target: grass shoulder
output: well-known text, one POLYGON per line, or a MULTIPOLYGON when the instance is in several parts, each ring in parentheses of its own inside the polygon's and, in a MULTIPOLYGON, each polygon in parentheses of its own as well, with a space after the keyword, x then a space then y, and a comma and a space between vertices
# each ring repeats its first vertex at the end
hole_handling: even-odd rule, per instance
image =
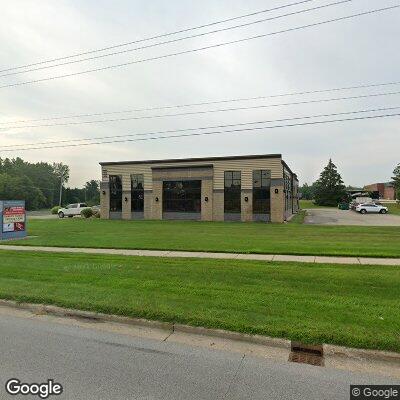
POLYGON ((400 302, 398 291, 400 284, 400 268, 390 266, 376 266, 313 264, 226 260, 194 259, 174 259, 78 254, 1 251, 0 256, 0 298, 29 302, 51 304, 85 310, 187 324, 304 341, 310 343, 328 343, 361 348, 388 350, 400 352, 400 321, 398 317, 400 302))

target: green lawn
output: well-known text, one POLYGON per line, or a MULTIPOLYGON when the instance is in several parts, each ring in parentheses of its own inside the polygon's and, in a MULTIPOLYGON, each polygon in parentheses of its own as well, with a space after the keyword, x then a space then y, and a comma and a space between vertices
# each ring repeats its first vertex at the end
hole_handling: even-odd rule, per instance
POLYGON ((334 207, 324 206, 320 206, 313 203, 313 200, 301 200, 299 201, 300 205, 300 208, 303 209, 323 208, 336 208, 334 207))
POLYGON ((29 302, 52 304, 66 307, 216 328, 280 337, 312 343, 331 343, 355 347, 400 351, 400 299, 399 295, 400 279, 400 268, 387 266, 335 265, 226 260, 194 259, 172 259, 79 254, 45 253, 0 251, 0 298, 29 302))
POLYGON ((400 215, 400 203, 392 204, 394 203, 383 203, 384 206, 388 207, 390 215, 391 214, 400 215))
POLYGON ((289 223, 294 224, 303 224, 305 218, 306 212, 305 210, 301 210, 290 219, 289 223))
POLYGON ((25 240, 11 242, 16 245, 39 245, 48 246, 145 249, 178 250, 282 254, 340 255, 390 257, 400 257, 400 227, 320 226, 291 223, 280 224, 225 222, 163 221, 135 221, 87 219, 28 220, 28 234, 35 236, 25 240))

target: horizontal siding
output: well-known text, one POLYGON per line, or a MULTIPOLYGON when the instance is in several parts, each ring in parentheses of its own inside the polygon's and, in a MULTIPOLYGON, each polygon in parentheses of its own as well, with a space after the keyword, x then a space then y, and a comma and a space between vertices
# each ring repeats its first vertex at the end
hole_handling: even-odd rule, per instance
POLYGON ((214 189, 224 189, 224 171, 241 171, 242 185, 242 189, 252 189, 252 171, 262 169, 271 170, 271 178, 275 179, 284 177, 283 176, 281 158, 274 159, 267 158, 265 159, 259 159, 225 160, 214 162, 214 189))
POLYGON ((191 162, 164 163, 154 164, 135 164, 107 165, 102 167, 103 176, 118 175, 122 175, 123 187, 124 190, 130 190, 130 174, 144 174, 144 190, 152 190, 152 168, 165 167, 173 168, 174 166, 178 167, 183 165, 188 166, 208 165, 213 164, 214 168, 214 189, 224 189, 224 171, 241 171, 243 189, 252 189, 252 170, 263 169, 271 170, 271 178, 276 179, 283 178, 283 172, 281 158, 267 158, 263 159, 249 159, 227 160, 220 160, 212 161, 208 160, 191 162))

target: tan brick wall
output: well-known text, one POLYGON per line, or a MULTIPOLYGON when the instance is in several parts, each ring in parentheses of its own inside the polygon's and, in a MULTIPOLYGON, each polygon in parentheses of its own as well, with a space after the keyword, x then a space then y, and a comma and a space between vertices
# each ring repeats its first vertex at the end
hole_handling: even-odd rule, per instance
POLYGON ((144 219, 152 219, 152 210, 153 198, 153 194, 152 190, 145 190, 144 193, 144 219))
POLYGON ((153 181, 152 203, 151 219, 162 219, 162 191, 163 185, 162 181, 153 181), (158 202, 157 203, 156 198, 158 198, 158 202))
POLYGON ((242 189, 241 192, 241 218, 242 222, 254 221, 253 220, 253 207, 252 202, 253 198, 252 194, 252 190, 246 189, 242 189), (246 196, 248 199, 247 203, 245 200, 246 196))
POLYGON ((132 219, 131 215, 131 192, 125 191, 123 191, 122 196, 122 219, 128 220, 132 219), (128 200, 126 201, 125 202, 125 197, 128 200))
POLYGON ((283 185, 271 185, 270 193, 271 199, 271 222, 280 223, 284 222, 284 191, 283 193, 284 188, 283 185), (276 188, 278 191, 278 193, 275 193, 276 188))
POLYGON ((102 219, 109 219, 109 189, 108 182, 101 182, 100 187, 100 215, 102 219), (105 194, 102 194, 104 190, 105 194))
POLYGON ((214 190, 213 195, 213 220, 216 221, 224 221, 224 191, 222 190, 214 190))
POLYGON ((213 219, 213 181, 210 179, 203 179, 201 185, 201 220, 206 221, 212 221, 213 219), (204 197, 208 197, 208 201, 206 202, 204 197))

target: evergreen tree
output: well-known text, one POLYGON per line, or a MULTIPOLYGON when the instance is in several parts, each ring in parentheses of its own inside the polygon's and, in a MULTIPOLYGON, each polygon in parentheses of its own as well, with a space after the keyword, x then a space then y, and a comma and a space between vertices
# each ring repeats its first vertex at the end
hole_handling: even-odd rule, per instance
POLYGON ((330 159, 327 165, 321 173, 320 176, 315 185, 314 196, 315 203, 319 205, 328 206, 337 206, 339 202, 345 200, 347 197, 346 190, 341 177, 331 159, 330 159))

